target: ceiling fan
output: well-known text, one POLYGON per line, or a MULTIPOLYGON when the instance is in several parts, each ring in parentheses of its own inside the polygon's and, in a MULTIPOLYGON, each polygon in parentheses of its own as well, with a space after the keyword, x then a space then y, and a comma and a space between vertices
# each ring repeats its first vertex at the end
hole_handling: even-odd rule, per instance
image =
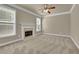
POLYGON ((40 9, 42 13, 44 13, 51 14, 53 9, 55 9, 55 6, 52 6, 52 4, 44 4, 44 7, 40 8, 39 11, 40 9))

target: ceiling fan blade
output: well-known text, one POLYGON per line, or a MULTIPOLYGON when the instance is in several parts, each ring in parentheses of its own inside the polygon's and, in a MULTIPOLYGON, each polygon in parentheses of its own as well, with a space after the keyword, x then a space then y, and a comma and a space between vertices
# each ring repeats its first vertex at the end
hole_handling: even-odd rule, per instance
POLYGON ((50 9, 55 9, 55 7, 50 7, 50 9))
POLYGON ((52 12, 48 11, 49 14, 52 12))

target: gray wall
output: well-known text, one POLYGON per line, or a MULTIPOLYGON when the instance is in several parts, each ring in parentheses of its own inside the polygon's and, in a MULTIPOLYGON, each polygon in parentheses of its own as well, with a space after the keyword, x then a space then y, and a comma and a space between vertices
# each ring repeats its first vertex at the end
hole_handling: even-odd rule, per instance
POLYGON ((43 20, 43 32, 46 33, 56 34, 65 35, 70 35, 70 14, 63 14, 65 15, 61 15, 55 16, 45 17, 43 20))
POLYGON ((35 21, 36 23, 35 19, 36 17, 28 13, 23 12, 21 11, 17 11, 16 14, 17 26, 18 26, 17 29, 17 35, 21 37, 21 33, 22 35, 21 30, 21 26, 24 25, 29 25, 27 26, 32 25, 35 27, 35 21))
MULTIPOLYGON (((36 32, 36 20, 37 16, 31 15, 31 14, 19 11, 17 11, 16 20, 17 18, 17 23, 19 24, 23 24, 29 26, 34 26, 35 28, 35 34, 38 34, 42 32, 40 31, 41 32, 36 32)), ((41 17, 38 18, 43 19, 41 17)))
POLYGON ((74 40, 78 45, 79 47, 79 5, 76 5, 74 9, 71 14, 71 35, 74 40))
POLYGON ((16 16, 16 18, 19 24, 23 24, 30 25, 35 25, 35 21, 36 17, 28 13, 23 12, 19 11, 15 12, 17 13, 16 16))

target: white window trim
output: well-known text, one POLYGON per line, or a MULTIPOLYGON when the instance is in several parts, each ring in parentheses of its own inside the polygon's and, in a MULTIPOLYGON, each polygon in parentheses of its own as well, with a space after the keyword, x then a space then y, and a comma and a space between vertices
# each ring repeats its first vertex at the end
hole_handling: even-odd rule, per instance
POLYGON ((10 12, 14 14, 13 19, 12 21, 0 21, 0 25, 8 25, 6 26, 11 25, 13 25, 13 32, 8 34, 9 33, 2 35, 0 35, 0 38, 8 37, 11 36, 16 35, 16 10, 13 9, 9 7, 2 5, 0 5, 0 9, 2 9, 8 12, 10 12))
POLYGON ((40 32, 41 31, 41 18, 36 18, 36 32, 40 32), (39 19, 40 20, 40 24, 38 25, 37 24, 37 19, 39 19), (37 29, 37 25, 38 26, 39 26, 40 25, 40 29, 37 29))

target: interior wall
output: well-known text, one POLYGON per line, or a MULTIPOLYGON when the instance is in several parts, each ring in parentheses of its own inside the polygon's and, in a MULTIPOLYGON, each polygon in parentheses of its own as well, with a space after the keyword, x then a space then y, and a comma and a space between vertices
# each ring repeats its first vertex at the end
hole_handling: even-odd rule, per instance
POLYGON ((79 5, 76 5, 74 9, 71 14, 71 35, 74 41, 75 41, 78 46, 79 46, 79 5))
POLYGON ((16 18, 19 24, 31 25, 35 25, 35 21, 36 17, 28 13, 27 13, 20 11, 15 12, 17 13, 16 16, 16 18))
MULTIPOLYGON (((19 11, 17 11, 17 15, 16 16, 18 17, 16 17, 18 25, 18 26, 22 25, 33 26, 35 30, 35 35, 39 34, 40 33, 42 32, 40 31, 41 32, 36 32, 36 20, 37 16, 31 15, 31 14, 19 11)), ((37 17, 40 18, 41 20, 41 17, 37 17)))
POLYGON ((65 15, 61 15, 55 16, 45 17, 43 20, 43 32, 46 33, 53 34, 66 35, 70 35, 70 14, 63 14, 65 15))
MULTIPOLYGON (((20 30, 22 30, 21 27, 23 25, 29 26, 33 26, 35 29, 36 25, 35 27, 36 20, 36 16, 32 15, 31 14, 20 11, 15 12, 18 14, 16 14, 17 26, 18 26, 17 30, 17 34, 21 39, 22 35, 22 31, 20 30)), ((35 33, 36 33, 36 32, 35 31, 35 33)))

